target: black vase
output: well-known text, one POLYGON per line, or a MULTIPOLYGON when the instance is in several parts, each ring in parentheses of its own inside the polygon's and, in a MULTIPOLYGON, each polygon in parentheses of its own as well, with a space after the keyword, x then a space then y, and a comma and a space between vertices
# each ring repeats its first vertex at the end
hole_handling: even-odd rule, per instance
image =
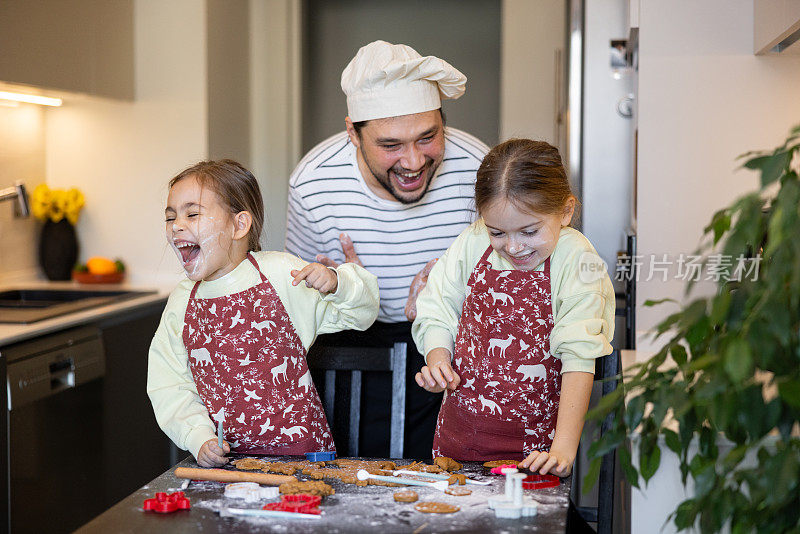
POLYGON ((65 218, 58 222, 46 221, 42 229, 39 252, 39 258, 40 264, 48 280, 70 280, 72 269, 78 259, 78 244, 75 229, 65 218))

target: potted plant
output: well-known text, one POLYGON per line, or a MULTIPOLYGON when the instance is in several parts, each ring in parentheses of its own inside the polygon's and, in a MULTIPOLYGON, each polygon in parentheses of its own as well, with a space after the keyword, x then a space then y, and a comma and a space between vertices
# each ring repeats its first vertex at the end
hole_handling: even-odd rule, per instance
POLYGON ((592 463, 584 483, 593 483, 603 453, 616 449, 624 475, 633 487, 649 480, 659 468, 661 457, 660 438, 679 458, 683 484, 690 475, 694 483, 694 494, 669 515, 679 531, 697 526, 704 532, 717 532, 728 526, 733 533, 800 532, 800 293, 800 181, 797 168, 800 150, 800 126, 794 128, 784 143, 772 151, 744 154, 744 167, 760 172, 761 187, 714 214, 704 233, 712 238, 700 251, 709 253, 712 248, 732 260, 714 295, 696 299, 658 324, 655 335, 667 341, 653 358, 624 371, 623 386, 602 399, 586 417, 601 420, 612 414, 612 427, 588 450, 592 463), (739 260, 760 261, 755 276, 741 276, 739 260), (638 462, 633 462, 625 440, 638 433, 638 462), (731 443, 721 452, 717 444, 720 434, 731 443))

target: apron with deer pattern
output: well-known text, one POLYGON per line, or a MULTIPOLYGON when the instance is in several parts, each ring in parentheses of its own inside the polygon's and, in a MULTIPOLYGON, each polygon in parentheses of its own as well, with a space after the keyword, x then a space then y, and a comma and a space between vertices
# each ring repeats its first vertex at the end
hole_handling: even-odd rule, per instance
POLYGON ((315 451, 334 451, 335 447, 321 403, 306 362, 306 352, 275 289, 262 272, 252 255, 248 253, 247 258, 259 273, 261 282, 244 291, 216 298, 196 299, 199 280, 192 289, 185 317, 183 340, 189 356, 189 365, 199 394, 215 424, 223 421, 224 437, 234 452, 251 454, 298 455, 315 451))
POLYGON ((550 354, 550 336, 553 326, 549 257, 541 271, 494 270, 488 260, 492 249, 490 245, 473 270, 468 281, 468 292, 463 305, 452 362, 453 370, 459 374, 461 381, 456 390, 447 392, 439 414, 433 446, 433 457, 443 456, 466 461, 480 461, 500 459, 522 459, 534 450, 549 450, 555 433, 561 382, 561 361, 550 354))

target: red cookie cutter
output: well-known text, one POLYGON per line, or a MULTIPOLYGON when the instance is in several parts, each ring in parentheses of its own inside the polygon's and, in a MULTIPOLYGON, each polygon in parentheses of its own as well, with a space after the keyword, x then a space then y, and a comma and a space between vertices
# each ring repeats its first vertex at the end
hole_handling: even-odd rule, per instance
POLYGON ((560 480, 558 476, 548 474, 544 475, 538 474, 533 474, 522 480, 522 488, 531 490, 548 488, 552 487, 556 487, 560 485, 560 480))
POLYGON ((502 475, 502 469, 511 468, 518 469, 518 466, 515 464, 504 464, 493 468, 492 467, 490 472, 493 474, 502 475))
POLYGON ((319 515, 321 512, 318 507, 321 502, 321 496, 306 494, 293 494, 291 495, 283 495, 280 502, 274 503, 269 503, 262 507, 265 510, 272 510, 319 515))
POLYGON ((163 492, 156 493, 155 498, 146 499, 143 504, 143 511, 151 511, 159 513, 171 513, 180 510, 186 510, 190 509, 190 503, 189 499, 185 497, 184 492, 178 491, 170 494, 163 492))

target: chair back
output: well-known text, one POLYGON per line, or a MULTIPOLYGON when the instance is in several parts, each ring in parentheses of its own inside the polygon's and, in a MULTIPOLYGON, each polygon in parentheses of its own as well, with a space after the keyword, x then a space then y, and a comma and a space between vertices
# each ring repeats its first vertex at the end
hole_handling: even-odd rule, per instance
POLYGON ((334 416, 336 412, 336 396, 337 373, 350 373, 348 440, 348 456, 359 456, 359 429, 361 409, 361 373, 365 371, 387 371, 392 373, 392 392, 390 430, 390 457, 402 459, 405 418, 405 399, 406 395, 405 372, 407 347, 406 343, 396 343, 391 347, 352 347, 313 345, 309 350, 307 359, 310 370, 325 371, 325 387, 322 402, 330 425, 334 425, 334 416))

